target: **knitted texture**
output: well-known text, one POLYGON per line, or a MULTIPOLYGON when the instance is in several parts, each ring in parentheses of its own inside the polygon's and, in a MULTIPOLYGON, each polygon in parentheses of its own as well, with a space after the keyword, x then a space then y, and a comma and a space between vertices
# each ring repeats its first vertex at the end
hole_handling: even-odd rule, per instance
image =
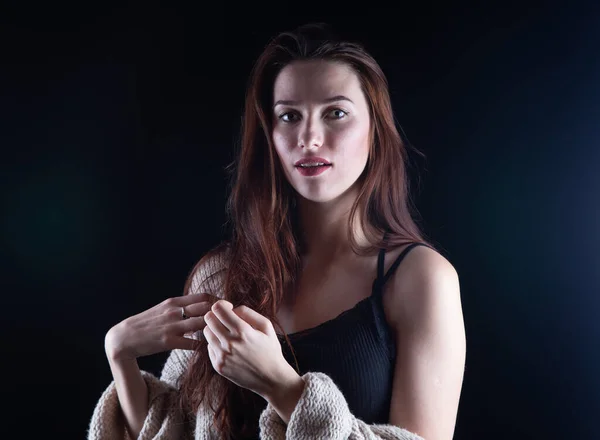
POLYGON ((261 414, 260 419, 261 440, 311 440, 315 439, 326 440, 359 440, 366 439, 373 440, 377 439, 390 440, 394 439, 403 440, 424 440, 420 436, 393 425, 375 424, 370 425, 353 416, 341 391, 328 375, 316 372, 308 372, 302 376, 305 386, 302 394, 290 418, 287 427, 270 403, 261 414))
MULTIPOLYGON (((145 371, 141 372, 148 388, 148 395, 149 411, 138 438, 139 440, 160 439, 210 439, 211 427, 201 425, 196 431, 194 420, 187 419, 178 408, 178 395, 177 380, 183 372, 191 355, 190 351, 176 349, 171 352, 163 368, 160 379, 145 371), (194 436, 195 431, 203 435, 194 436)), ((115 383, 113 380, 103 393, 96 406, 88 430, 88 440, 132 440, 125 426, 124 419, 119 402, 115 383)), ((202 422, 212 420, 203 407, 199 409, 196 419, 202 422)))
MULTIPOLYGON (((324 373, 308 372, 302 376, 305 382, 305 387, 287 426, 269 403, 261 414, 259 421, 261 440, 335 440, 340 439, 359 440, 363 439, 374 440, 423 440, 420 436, 392 425, 375 424, 369 425, 351 414, 345 397, 331 378, 324 373)), ((175 349, 171 351, 163 367, 160 379, 142 369, 142 375, 148 388, 149 411, 137 440, 221 440, 213 426, 214 413, 205 399, 192 421, 178 409, 178 379, 189 366, 192 351, 175 349)), ((102 394, 94 409, 87 433, 88 440, 132 440, 125 427, 125 421, 119 402, 114 380, 102 394)), ((189 293, 209 292, 221 298, 223 278, 219 272, 224 266, 225 259, 215 258, 199 269, 193 278, 189 293)), ((211 399, 214 407, 216 402, 209 390, 206 397, 211 399)))
MULTIPOLYGON (((213 416, 204 405, 198 410, 195 421, 185 417, 178 408, 178 380, 188 367, 193 351, 176 349, 171 351, 163 367, 160 379, 145 371, 141 371, 148 389, 148 397, 149 411, 137 440, 162 439, 166 440, 199 439, 206 440, 219 439, 212 427, 213 416)), ((132 440, 125 426, 125 422, 118 398, 115 382, 113 380, 97 402, 88 429, 88 440, 132 440)), ((205 263, 196 268, 187 294, 197 294, 204 292, 223 298, 224 270, 227 266, 227 256, 223 252, 207 259, 205 263)), ((201 330, 192 336, 195 340, 203 337, 201 330)))
MULTIPOLYGON (((322 373, 309 372, 302 376, 306 385, 287 426, 269 402, 261 414, 259 422, 261 440, 335 440, 339 439, 360 440, 364 439, 373 440, 424 440, 419 436, 394 425, 374 424, 370 425, 353 416, 342 393, 330 377, 322 373)), ((206 401, 198 410, 195 421, 187 421, 176 406, 177 390, 173 385, 184 364, 185 351, 173 350, 166 363, 160 379, 147 372, 141 371, 148 386, 149 398, 149 412, 139 436, 137 440, 217 440, 219 437, 212 425, 214 414, 206 405, 206 401)), ((88 432, 88 440, 132 440, 125 428, 115 386, 113 381, 102 395, 94 411, 88 432)))

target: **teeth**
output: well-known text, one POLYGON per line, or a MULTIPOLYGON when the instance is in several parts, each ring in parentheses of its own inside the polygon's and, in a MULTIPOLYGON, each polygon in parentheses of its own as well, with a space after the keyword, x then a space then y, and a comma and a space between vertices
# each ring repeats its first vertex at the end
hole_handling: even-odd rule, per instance
POLYGON ((299 166, 304 167, 309 167, 322 166, 327 165, 324 163, 317 163, 313 164, 302 164, 299 166))

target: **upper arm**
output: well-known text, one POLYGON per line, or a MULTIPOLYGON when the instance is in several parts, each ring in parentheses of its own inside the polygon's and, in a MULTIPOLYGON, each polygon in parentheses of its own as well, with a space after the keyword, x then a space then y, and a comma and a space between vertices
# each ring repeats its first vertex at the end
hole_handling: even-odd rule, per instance
POLYGON ((390 423, 420 435, 426 440, 451 440, 454 432, 464 372, 466 353, 466 338, 461 305, 458 275, 452 265, 442 256, 433 250, 425 247, 417 247, 407 255, 404 276, 393 283, 390 304, 397 349, 390 414, 390 423))

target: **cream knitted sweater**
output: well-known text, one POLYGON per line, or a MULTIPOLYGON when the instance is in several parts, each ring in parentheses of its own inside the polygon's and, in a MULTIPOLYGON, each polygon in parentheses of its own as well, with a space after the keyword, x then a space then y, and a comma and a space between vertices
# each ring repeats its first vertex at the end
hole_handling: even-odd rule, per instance
MULTIPOLYGON (((352 415, 343 394, 330 377, 320 372, 308 372, 302 376, 305 382, 305 388, 291 416, 287 427, 270 403, 261 413, 259 423, 261 440, 332 440, 343 439, 424 440, 419 436, 393 425, 379 424, 368 424, 352 415)), ((197 412, 195 420, 190 421, 179 411, 177 403, 178 379, 187 367, 193 352, 176 349, 171 351, 159 378, 145 371, 141 371, 148 388, 149 412, 137 440, 220 440, 212 425, 214 414, 205 400, 197 412)), ((88 429, 88 440, 131 440, 125 427, 114 380, 103 393, 96 405, 88 429)), ((199 267, 194 274, 189 293, 207 292, 222 298, 223 270, 228 265, 225 253, 209 259, 206 265, 199 267)))
MULTIPOLYGON (((423 440, 420 436, 393 425, 377 424, 368 424, 353 416, 342 393, 329 376, 316 372, 309 372, 302 376, 306 384, 304 390, 287 426, 269 403, 261 414, 259 422, 261 440, 299 440, 376 439, 423 440)), ((145 371, 141 371, 148 387, 149 412, 139 436, 138 440, 158 439, 163 440, 219 440, 218 435, 212 426, 213 414, 205 402, 197 412, 195 421, 186 424, 184 415, 178 410, 176 402, 178 392, 176 383, 178 378, 182 373, 192 352, 176 349, 171 352, 163 368, 160 379, 145 371)), ((114 380, 103 393, 94 410, 88 430, 88 440, 132 440, 125 428, 114 380)))

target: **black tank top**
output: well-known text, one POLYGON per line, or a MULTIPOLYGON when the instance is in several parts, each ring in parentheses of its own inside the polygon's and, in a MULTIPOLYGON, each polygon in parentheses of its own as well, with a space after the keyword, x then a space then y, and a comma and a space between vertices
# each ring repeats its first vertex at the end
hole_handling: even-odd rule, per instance
MULTIPOLYGON (((336 317, 317 326, 288 335, 295 352, 300 375, 310 372, 321 372, 326 374, 333 380, 345 397, 351 412, 354 416, 369 424, 389 424, 389 416, 396 351, 395 338, 386 320, 382 302, 383 287, 409 251, 423 243, 412 243, 404 249, 385 275, 383 274, 385 250, 381 249, 378 256, 377 276, 373 282, 371 295, 336 317)), ((287 361, 295 367, 294 359, 284 338, 280 335, 283 353, 287 361)))

